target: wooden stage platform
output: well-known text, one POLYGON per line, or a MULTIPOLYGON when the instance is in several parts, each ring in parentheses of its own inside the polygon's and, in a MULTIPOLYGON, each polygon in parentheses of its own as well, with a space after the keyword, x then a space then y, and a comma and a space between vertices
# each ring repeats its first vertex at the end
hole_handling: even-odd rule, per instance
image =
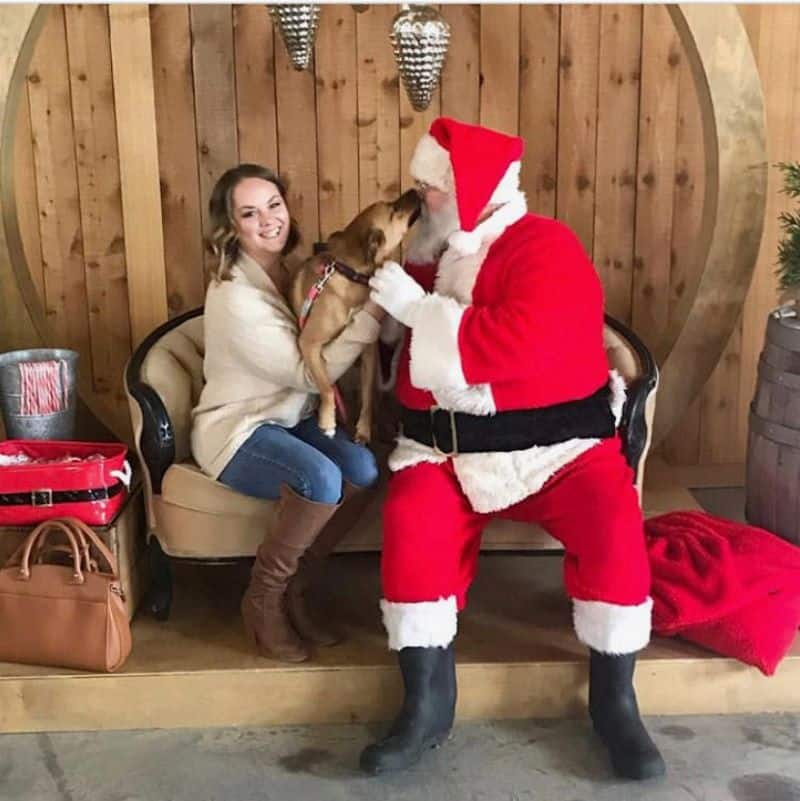
MULTIPOLYGON (((400 697, 400 682, 393 655, 387 651, 377 603, 379 595, 378 554, 337 554, 324 586, 319 588, 319 600, 334 607, 349 637, 346 643, 318 651, 310 662, 291 666, 257 657, 244 640, 237 604, 248 578, 244 566, 181 566, 176 572, 176 598, 171 619, 163 624, 141 613, 133 622, 134 651, 121 674, 101 675, 0 663, 0 731, 9 732, 290 724, 379 720, 393 717, 400 697)), ((460 719, 584 716, 587 685, 587 652, 573 636, 570 605, 561 589, 561 558, 554 554, 493 552, 484 554, 466 613, 461 616, 457 647, 460 719)), ((636 682, 643 714, 689 714, 800 711, 800 641, 771 679, 754 669, 677 640, 654 640, 640 659, 636 682)), ((674 481, 680 474, 655 464, 645 496, 645 509, 650 514, 697 506, 689 492, 674 481)))

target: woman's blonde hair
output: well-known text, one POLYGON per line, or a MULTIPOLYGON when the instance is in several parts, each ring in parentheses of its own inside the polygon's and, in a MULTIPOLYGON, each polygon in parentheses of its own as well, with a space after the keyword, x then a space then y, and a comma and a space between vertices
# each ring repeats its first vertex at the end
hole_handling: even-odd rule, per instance
MULTIPOLYGON (((219 178, 214 187, 209 202, 209 214, 211 225, 211 233, 208 240, 208 245, 219 261, 212 275, 218 280, 231 280, 231 267, 238 257, 240 249, 233 216, 232 195, 237 185, 246 178, 259 178, 275 185, 286 204, 286 184, 274 171, 261 165, 245 163, 229 169, 219 178)), ((290 228, 288 237, 282 252, 285 256, 295 248, 300 239, 299 230, 295 221, 290 218, 290 228)))

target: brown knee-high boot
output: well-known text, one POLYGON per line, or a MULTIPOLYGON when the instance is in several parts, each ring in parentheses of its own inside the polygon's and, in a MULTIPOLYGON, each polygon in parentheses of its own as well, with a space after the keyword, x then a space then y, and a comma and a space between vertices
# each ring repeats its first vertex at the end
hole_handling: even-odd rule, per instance
POLYGON ((288 583, 297 570, 302 555, 312 544, 340 504, 327 504, 309 501, 285 485, 281 485, 280 501, 275 527, 258 548, 250 582, 242 600, 241 609, 246 633, 263 655, 291 662, 305 661, 309 656, 309 652, 288 619, 285 606, 285 595, 288 583))
POLYGON ((324 569, 324 564, 326 559, 363 513, 369 500, 369 493, 345 480, 340 510, 334 515, 302 557, 297 572, 290 582, 287 593, 287 610, 291 621, 295 629, 304 639, 317 645, 328 646, 336 644, 342 640, 341 633, 333 629, 327 621, 320 620, 320 615, 311 613, 306 595, 308 588, 318 581, 324 569))

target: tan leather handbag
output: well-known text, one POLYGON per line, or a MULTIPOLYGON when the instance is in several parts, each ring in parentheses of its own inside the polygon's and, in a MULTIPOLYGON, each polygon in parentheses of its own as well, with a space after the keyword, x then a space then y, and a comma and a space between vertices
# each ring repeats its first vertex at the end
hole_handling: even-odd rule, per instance
POLYGON ((55 518, 39 524, 0 570, 0 661, 56 666, 108 672, 113 672, 122 666, 131 651, 131 634, 114 557, 94 531, 76 518, 55 518), (95 553, 106 563, 101 571, 95 553))

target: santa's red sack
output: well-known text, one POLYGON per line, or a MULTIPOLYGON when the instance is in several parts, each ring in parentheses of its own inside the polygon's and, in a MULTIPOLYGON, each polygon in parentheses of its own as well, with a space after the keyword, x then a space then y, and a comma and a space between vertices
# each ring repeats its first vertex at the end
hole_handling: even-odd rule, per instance
POLYGON ((766 675, 772 675, 794 642, 800 622, 800 549, 763 529, 696 511, 669 512, 645 522, 648 552, 652 573, 653 631, 660 636, 679 636, 718 653, 757 667, 766 675))
POLYGON ((54 517, 74 516, 90 525, 106 525, 112 520, 125 500, 131 479, 131 468, 126 460, 127 448, 124 444, 41 440, 7 440, 0 443, 0 525, 22 525, 35 524, 54 517))

